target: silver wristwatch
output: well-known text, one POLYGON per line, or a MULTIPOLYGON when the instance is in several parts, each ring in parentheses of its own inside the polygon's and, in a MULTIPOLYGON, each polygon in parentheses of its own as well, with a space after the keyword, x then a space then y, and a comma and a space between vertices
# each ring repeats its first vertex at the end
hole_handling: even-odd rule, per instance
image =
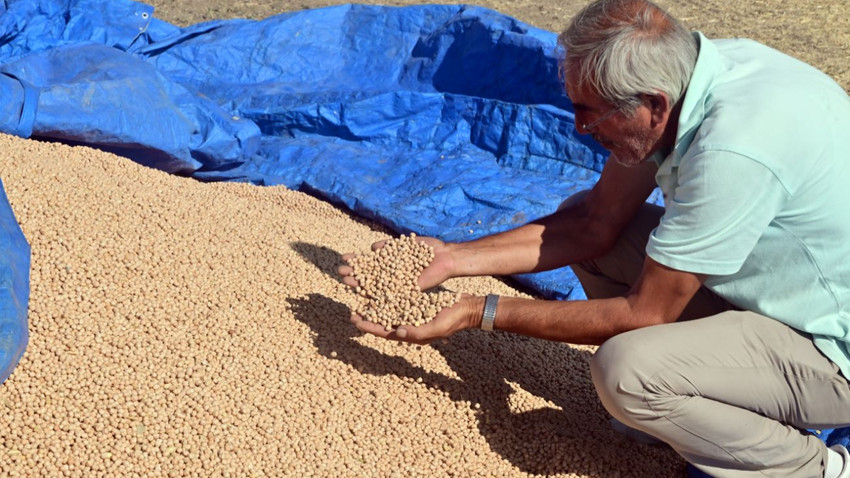
POLYGON ((494 328, 494 323, 499 296, 494 294, 486 295, 483 315, 481 325, 481 329, 488 331, 492 331, 494 328))

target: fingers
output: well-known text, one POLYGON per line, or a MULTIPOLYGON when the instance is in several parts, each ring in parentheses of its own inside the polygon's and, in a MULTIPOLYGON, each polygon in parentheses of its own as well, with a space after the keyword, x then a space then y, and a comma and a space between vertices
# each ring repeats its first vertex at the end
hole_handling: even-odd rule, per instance
MULTIPOLYGON (((353 287, 359 286, 356 281, 350 277, 353 272, 353 268, 347 264, 352 258, 356 257, 357 254, 353 253, 346 253, 341 256, 341 258, 346 264, 340 266, 337 270, 339 275, 343 276, 343 283, 353 287)), ((371 244, 371 249, 374 251, 381 249, 388 241, 388 239, 375 242, 376 243, 371 244)))
POLYGON ((365 320, 357 314, 352 314, 350 320, 360 331, 384 338, 391 339, 395 338, 395 331, 392 330, 388 331, 382 326, 376 323, 365 320))
POLYGON ((423 345, 427 344, 434 340, 433 338, 422 338, 423 334, 417 332, 418 327, 412 326, 401 326, 395 329, 389 331, 380 325, 366 320, 356 314, 352 314, 350 320, 360 331, 386 339, 423 345))
POLYGON ((410 325, 399 326, 395 331, 395 334, 398 339, 407 342, 422 345, 428 345, 439 337, 434 335, 433 331, 429 331, 430 327, 427 326, 431 323, 417 327, 410 325))
MULTIPOLYGON (((353 276, 353 268, 346 264, 345 264, 338 267, 337 272, 341 277, 341 281, 346 285, 350 287, 354 288, 359 286, 359 284, 353 276)), ((354 254, 346 254, 341 257, 345 260, 347 260, 354 256, 354 254)))
POLYGON ((351 274, 353 273, 353 269, 349 265, 344 265, 337 268, 338 273, 341 277, 341 281, 346 285, 353 288, 360 286, 356 280, 351 274))
POLYGON ((386 243, 389 240, 382 240, 376 242, 371 245, 371 250, 374 251, 381 249, 386 243))
POLYGON ((424 337, 420 330, 421 327, 411 326, 400 326, 394 331, 399 340, 420 345, 426 345, 435 340, 433 337, 424 337))

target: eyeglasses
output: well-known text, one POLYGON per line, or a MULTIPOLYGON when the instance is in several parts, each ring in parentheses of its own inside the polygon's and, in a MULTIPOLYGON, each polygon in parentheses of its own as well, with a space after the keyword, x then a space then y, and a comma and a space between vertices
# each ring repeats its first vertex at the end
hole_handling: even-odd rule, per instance
POLYGON ((623 108, 623 104, 610 110, 598 118, 594 121, 588 124, 582 124, 582 129, 588 131, 594 128, 618 112, 623 108))

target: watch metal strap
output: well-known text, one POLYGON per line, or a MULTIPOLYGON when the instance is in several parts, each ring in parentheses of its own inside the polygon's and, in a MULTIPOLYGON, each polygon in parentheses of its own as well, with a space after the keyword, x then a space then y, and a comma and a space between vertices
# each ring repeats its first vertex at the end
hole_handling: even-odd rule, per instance
POLYGON ((492 331, 494 328, 494 323, 499 296, 494 294, 486 295, 483 315, 481 325, 481 329, 488 331, 492 331))

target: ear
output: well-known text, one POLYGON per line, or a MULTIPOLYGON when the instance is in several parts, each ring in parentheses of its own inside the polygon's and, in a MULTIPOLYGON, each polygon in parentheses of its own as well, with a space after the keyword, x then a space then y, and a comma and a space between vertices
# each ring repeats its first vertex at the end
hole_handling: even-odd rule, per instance
POLYGON ((641 99, 645 105, 649 108, 652 127, 665 124, 667 121, 672 108, 668 96, 662 92, 658 92, 654 94, 642 94, 641 99))

